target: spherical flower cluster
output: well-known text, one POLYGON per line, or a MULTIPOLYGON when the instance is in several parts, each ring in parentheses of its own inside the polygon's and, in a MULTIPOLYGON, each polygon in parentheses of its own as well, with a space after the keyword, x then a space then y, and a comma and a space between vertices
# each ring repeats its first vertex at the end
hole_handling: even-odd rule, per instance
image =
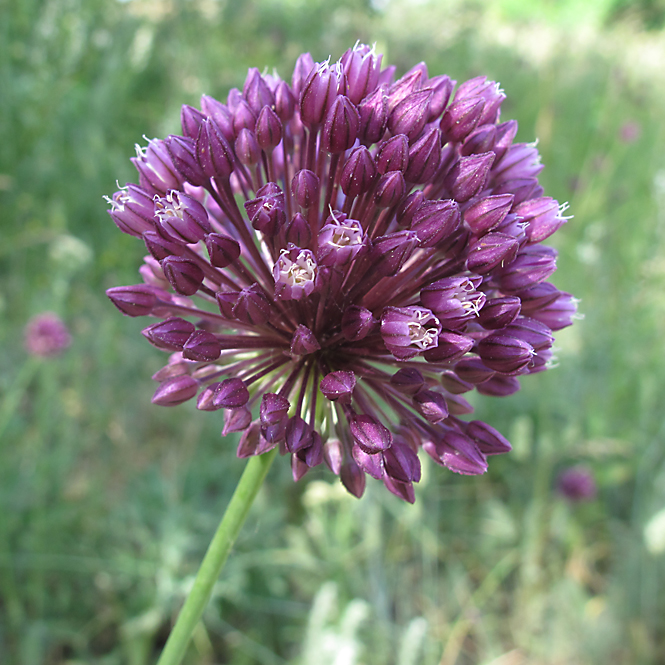
POLYGON ((517 122, 498 122, 504 95, 496 83, 478 77, 458 85, 446 75, 430 76, 423 62, 395 81, 395 67, 382 68, 382 57, 365 45, 355 45, 337 63, 315 63, 309 53, 299 56, 290 83, 250 68, 242 91, 232 88, 225 103, 204 95, 199 108, 182 107, 182 134, 151 140, 134 157, 140 184, 128 184, 109 199, 111 217, 121 230, 144 240, 149 253, 140 269, 144 284, 108 289, 108 296, 125 315, 157 317, 143 332, 149 342, 173 355, 153 378, 160 383, 152 402, 168 407, 195 398, 201 411, 224 410, 223 434, 241 432, 238 456, 258 455, 277 446, 290 455, 295 480, 324 461, 353 495, 361 496, 369 473, 399 497, 412 502, 421 471, 417 453, 420 447, 437 463, 461 474, 479 474, 487 470, 487 456, 510 451, 509 442, 488 424, 459 418, 473 411, 463 394, 474 389, 485 395, 506 396, 519 389, 519 376, 544 370, 551 364, 553 332, 572 323, 576 300, 545 281, 555 270, 556 251, 539 244, 566 222, 561 205, 544 195, 536 177, 542 168, 534 144, 513 143, 517 122))
POLYGON ((43 312, 32 317, 25 326, 24 333, 24 345, 27 352, 33 356, 46 358, 59 355, 71 345, 71 336, 66 326, 59 316, 52 312, 43 312))

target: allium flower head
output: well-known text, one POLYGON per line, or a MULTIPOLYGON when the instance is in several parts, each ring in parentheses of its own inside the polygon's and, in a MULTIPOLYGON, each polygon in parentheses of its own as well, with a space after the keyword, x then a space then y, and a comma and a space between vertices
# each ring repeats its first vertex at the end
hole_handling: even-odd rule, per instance
POLYGON ((564 208, 543 193, 536 177, 542 168, 535 145, 515 143, 516 122, 499 122, 503 94, 497 84, 480 77, 459 85, 443 74, 431 78, 423 62, 397 80, 370 46, 356 45, 335 62, 315 63, 309 54, 299 56, 290 83, 251 68, 242 91, 232 89, 225 103, 203 95, 200 109, 182 107, 182 135, 152 140, 133 157, 140 178, 111 197, 111 217, 122 231, 143 238, 149 254, 140 272, 145 283, 108 289, 108 296, 124 314, 158 319, 143 332, 149 343, 172 354, 166 366, 153 377, 160 383, 152 402, 168 407, 196 397, 200 411, 224 410, 222 433, 241 432, 238 456, 257 455, 276 447, 290 456, 295 480, 323 461, 355 496, 363 494, 367 473, 406 501, 414 501, 413 483, 420 479, 419 447, 441 465, 461 474, 484 473, 488 456, 511 450, 508 441, 488 424, 462 419, 473 410, 462 394, 476 388, 485 395, 506 396, 519 389, 519 376, 548 369, 552 359, 552 332, 571 324, 577 301, 546 281, 556 269, 556 251, 539 244, 565 223, 564 208))
POLYGON ((582 466, 574 466, 563 470, 557 478, 556 485, 557 491, 564 497, 572 502, 578 502, 589 501, 595 498, 597 491, 596 483, 593 474, 590 469, 582 466))
POLYGON ((59 355, 71 345, 71 337, 69 331, 58 315, 52 312, 43 312, 31 318, 26 325, 24 332, 24 345, 27 352, 31 355, 41 357, 51 357, 59 355))

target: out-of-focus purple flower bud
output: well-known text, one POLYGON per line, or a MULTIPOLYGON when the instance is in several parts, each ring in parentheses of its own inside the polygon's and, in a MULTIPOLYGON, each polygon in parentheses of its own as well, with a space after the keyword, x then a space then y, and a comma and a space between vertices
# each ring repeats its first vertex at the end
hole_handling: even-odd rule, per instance
POLYGON ((527 237, 531 243, 539 243, 546 239, 561 227, 569 218, 562 216, 562 213, 566 210, 566 206, 559 206, 558 202, 550 197, 543 197, 535 199, 531 199, 520 204, 515 208, 514 213, 521 217, 523 223, 527 224, 525 231, 527 237))
POLYGON ((497 156, 496 162, 499 162, 503 157, 508 149, 512 144, 517 133, 518 125, 517 121, 513 120, 509 120, 509 121, 496 125, 496 135, 494 145, 492 149, 497 156))
POLYGON ((486 455, 494 455, 506 453, 511 451, 512 447, 507 439, 500 434, 497 430, 483 422, 475 420, 470 422, 466 430, 466 434, 473 439, 480 451, 486 455))
POLYGON ((479 236, 484 234, 494 227, 501 223, 506 216, 510 211, 514 198, 512 194, 497 195, 488 196, 475 201, 464 211, 463 216, 464 220, 474 234, 479 236))
POLYGON ((438 336, 436 347, 424 351, 423 356, 427 362, 440 363, 453 363, 470 351, 475 341, 468 336, 445 330, 438 336))
POLYGON ((275 296, 282 300, 299 300, 310 295, 314 291, 318 268, 314 254, 309 250, 300 248, 296 246, 290 246, 282 252, 274 265, 273 274, 275 282, 275 296))
POLYGON ((477 274, 482 275, 487 274, 502 264, 510 264, 514 261, 519 249, 519 242, 513 237, 503 233, 491 232, 474 241, 470 246, 466 265, 468 270, 477 274))
POLYGON ((243 164, 251 166, 259 162, 261 155, 261 149, 258 143, 254 132, 246 128, 242 128, 238 133, 238 137, 235 142, 235 151, 239 161, 243 164))
POLYGON ((244 406, 249 401, 249 392, 243 380, 236 378, 231 378, 221 381, 216 387, 213 402, 216 408, 236 408, 244 406))
POLYGON ((461 142, 476 128, 483 112, 485 104, 484 100, 480 97, 471 97, 454 101, 444 112, 440 124, 443 140, 445 142, 461 142))
MULTIPOLYGON (((196 152, 196 143, 195 139, 188 138, 174 135, 170 135, 164 142, 174 167, 183 179, 188 181, 195 186, 200 186, 205 185, 208 179, 199 163, 196 152)), ((170 188, 168 189, 180 189, 180 184, 170 188)))
POLYGON ((132 317, 149 315, 154 307, 156 306, 160 291, 152 286, 144 284, 124 286, 107 289, 106 294, 116 307, 124 314, 132 317))
POLYGON ((487 367, 479 357, 467 357, 458 361, 454 368, 455 374, 464 381, 474 384, 480 384, 488 380, 494 376, 495 372, 487 367))
POLYGON ((422 190, 416 190, 410 194, 398 208, 396 214, 396 219, 400 226, 410 226, 411 223, 416 212, 425 200, 425 196, 422 190))
POLYGON ((521 316, 503 330, 504 334, 516 336, 530 344, 536 351, 551 347, 554 340, 551 329, 543 323, 530 317, 521 316))
POLYGON ((399 498, 411 504, 415 504, 415 491, 412 483, 403 483, 393 478, 386 473, 385 472, 382 479, 386 489, 399 498))
POLYGON ((441 384, 447 392, 456 395, 462 394, 468 392, 474 388, 474 384, 463 380, 452 370, 444 370, 440 375, 441 384))
POLYGON ((359 221, 346 218, 344 214, 334 210, 319 233, 318 240, 317 263, 322 266, 344 266, 351 262, 366 245, 364 231, 359 221))
POLYGON ((522 291, 518 295, 522 304, 522 312, 526 315, 533 316, 532 312, 546 307, 555 301, 562 294, 553 284, 546 282, 542 282, 522 291))
POLYGON ((395 440, 392 446, 387 450, 382 453, 386 473, 393 479, 406 483, 415 482, 419 482, 421 477, 421 466, 417 454, 405 443, 399 440, 395 440))
POLYGON ((233 129, 233 115, 229 108, 217 100, 204 94, 201 99, 201 107, 204 113, 211 119, 227 142, 232 143, 235 139, 235 133, 233 129))
POLYGON ((509 375, 520 373, 530 362, 535 352, 533 347, 527 342, 514 336, 498 332, 492 334, 485 338, 478 344, 477 351, 484 363, 491 369, 509 375))
POLYGON ((479 313, 478 322, 484 328, 488 330, 496 330, 504 328, 513 322, 519 314, 521 309, 521 302, 519 297, 513 296, 507 296, 488 299, 482 308, 479 313))
POLYGON ((280 81, 275 90, 275 111, 277 115, 283 123, 290 121, 294 115, 296 104, 296 99, 293 92, 286 82, 280 81))
POLYGON ((442 394, 432 390, 424 389, 415 394, 413 398, 413 404, 417 411, 429 422, 435 424, 440 422, 449 416, 448 407, 445 399, 442 394))
POLYGON ((471 439, 459 433, 452 431, 447 431, 441 440, 435 442, 431 441, 423 443, 423 448, 435 462, 446 467, 455 472, 465 475, 477 475, 487 472, 487 462, 485 457, 471 439))
POLYGON ((311 71, 302 88, 299 101, 300 114, 303 124, 310 128, 318 126, 322 124, 328 111, 338 95, 344 93, 344 75, 339 63, 329 64, 329 62, 317 63, 311 71))
POLYGON ((556 269, 556 252, 553 248, 535 245, 523 248, 512 263, 505 268, 498 277, 501 289, 507 293, 515 293, 526 289, 548 278, 556 269))
POLYGON ((489 81, 484 76, 480 76, 463 83, 458 89, 454 100, 467 99, 474 96, 479 96, 485 101, 485 106, 479 124, 495 123, 498 119, 500 111, 500 106, 505 97, 497 82, 489 81))
POLYGON ((141 188, 133 184, 128 184, 119 191, 115 192, 111 199, 105 199, 112 206, 108 212, 114 222, 123 232, 140 238, 144 232, 154 230, 155 226, 154 217, 154 204, 151 196, 141 188))
POLYGON ((143 330, 142 333, 150 343, 158 348, 173 351, 181 351, 189 338, 195 330, 195 326, 190 322, 178 317, 169 317, 167 320, 161 321, 150 326, 143 330))
POLYGON ((346 196, 355 197, 368 192, 376 176, 376 168, 370 152, 365 146, 360 146, 352 150, 342 170, 340 178, 340 182, 342 190, 346 196))
POLYGON ((184 136, 191 139, 196 139, 198 135, 200 126, 206 118, 206 116, 198 110, 188 105, 183 105, 181 109, 181 124, 184 136))
POLYGON ((492 231, 502 233, 510 236, 516 239, 521 247, 526 244, 525 226, 519 217, 513 213, 509 213, 503 220, 492 229, 492 231))
POLYGON ((429 121, 433 121, 441 115, 449 102, 452 91, 456 82, 446 75, 439 75, 427 80, 426 87, 432 91, 432 96, 430 100, 430 110, 429 121))
POLYGON ((490 152, 477 155, 473 155, 466 157, 461 157, 459 161, 453 166, 445 181, 446 185, 453 194, 454 198, 459 202, 463 202, 468 200, 475 196, 484 189, 491 166, 495 158, 495 153, 490 152))
POLYGON ((320 181, 314 172, 306 169, 302 169, 296 173, 291 182, 291 190, 294 197, 299 206, 306 209, 318 203, 320 187, 320 181))
POLYGON ((364 44, 359 44, 346 51, 340 60, 347 80, 347 95, 354 104, 358 104, 366 95, 377 87, 380 73, 382 55, 377 55, 372 47, 364 44))
POLYGON ((249 68, 247 76, 243 88, 243 95, 252 110, 257 114, 266 106, 271 107, 275 101, 273 93, 257 68, 249 68))
POLYGON ((210 258, 210 263, 217 268, 224 268, 236 261, 240 255, 241 252, 239 243, 234 239, 224 235, 215 233, 211 233, 206 236, 205 242, 210 258))
POLYGON ((438 341, 438 336, 441 332, 441 325, 439 321, 430 310, 422 307, 413 306, 409 307, 385 307, 381 319, 381 335, 388 350, 398 359, 405 360, 413 357, 421 352, 436 348, 438 341))
POLYGON ((153 191, 162 195, 171 189, 178 189, 182 184, 182 176, 174 165, 173 161, 167 149, 164 141, 156 139, 151 139, 146 148, 136 145, 137 156, 130 159, 139 172, 141 187, 147 191, 153 191))
POLYGON ((539 321, 547 326, 552 330, 556 331, 571 325, 577 314, 577 306, 578 300, 568 293, 564 292, 560 292, 557 298, 545 306, 529 312, 529 316, 539 321))
POLYGON ((445 396, 450 415, 455 416, 467 415, 474 412, 474 407, 460 394, 449 394, 445 396))
POLYGON ((435 126, 425 130, 421 137, 410 147, 409 154, 409 164, 404 174, 405 180, 410 183, 417 184, 421 184, 430 180, 436 172, 439 167, 441 157, 440 140, 440 135, 439 131, 435 126))
POLYGON ((383 276, 388 276, 397 274, 419 244, 419 239, 416 233, 412 231, 402 231, 382 236, 373 240, 373 244, 370 253, 370 258, 373 263, 373 269, 383 276))
POLYGON ((359 140, 366 145, 370 145, 379 141, 383 136, 387 127, 388 115, 386 92, 381 86, 361 101, 358 106, 358 110, 360 121, 358 136, 359 140))
POLYGON ((306 81, 312 72, 316 65, 310 53, 305 53, 300 55, 296 61, 292 77, 292 86, 293 94, 298 98, 306 81))
POLYGON ((474 154, 480 154, 493 150, 497 139, 497 131, 495 125, 481 125, 468 135, 460 149, 461 156, 468 156, 474 154))
POLYGON ((206 234, 211 232, 211 227, 205 207, 195 199, 177 190, 170 190, 165 197, 155 197, 154 204, 155 215, 162 229, 168 237, 177 242, 190 243, 195 243, 204 238, 206 234))
POLYGON ((205 176, 210 178, 215 177, 225 179, 229 177, 233 171, 235 164, 235 159, 233 151, 227 139, 215 121, 207 118, 202 124, 196 142, 195 149, 198 162, 205 176))
POLYGON ((225 436, 230 433, 242 431, 248 428, 252 418, 250 410, 246 407, 238 407, 240 408, 225 410, 224 425, 222 431, 222 436, 225 436))
POLYGON ((406 184, 403 176, 400 171, 391 171, 382 176, 378 181, 374 195, 374 201, 378 208, 389 208, 395 205, 402 200, 406 191, 406 184))
POLYGON ((534 144, 522 144, 513 144, 509 147, 501 160, 496 165, 493 170, 493 176, 498 183, 510 180, 536 177, 542 171, 543 166, 540 161, 540 156, 534 144))
POLYGON ((430 111, 429 105, 432 94, 431 90, 425 89, 411 93, 396 105, 391 112, 388 119, 388 128, 392 134, 405 134, 410 141, 414 140, 419 136, 428 120, 430 111))
POLYGON ((455 201, 448 199, 443 200, 426 201, 418 208, 413 217, 410 230, 416 233, 421 247, 435 247, 448 238, 458 229, 461 223, 460 209, 455 201))
POLYGON ((195 396, 198 390, 199 385, 197 381, 190 376, 186 375, 180 375, 167 380, 160 384, 152 398, 151 403, 162 406, 175 406, 189 400, 195 396))
POLYGON ((354 144, 358 134, 360 119, 355 106, 346 96, 338 95, 326 114, 321 135, 321 145, 324 150, 332 154, 343 152, 351 148, 354 144))
POLYGON ((257 115, 243 98, 240 98, 237 106, 233 112, 233 127, 235 136, 238 137, 243 129, 247 129, 253 133, 256 127, 257 115))
POLYGON ((313 442, 313 431, 310 425, 297 414, 288 420, 285 433, 286 447, 289 452, 294 453, 310 446, 313 442))
POLYGON ((253 227, 257 230, 261 232, 267 237, 273 237, 278 234, 286 222, 285 203, 284 192, 274 183, 270 182, 263 186, 256 192, 257 196, 256 198, 246 202, 244 205, 253 227))
POLYGON ((425 384, 423 376, 421 372, 415 368, 401 368, 390 379, 390 383, 401 392, 408 395, 413 395, 423 388, 425 384))
POLYGON ((258 422, 254 421, 246 428, 240 438, 236 454, 238 458, 246 458, 252 456, 260 455, 270 450, 276 446, 275 442, 267 441, 262 434, 258 422))
POLYGON ((257 119, 255 134, 258 145, 264 150, 267 151, 274 149, 279 144, 282 139, 282 124, 277 114, 268 106, 264 106, 257 119))
POLYGON ((521 178, 513 179, 502 182, 494 187, 494 194, 512 193, 514 196, 514 207, 523 202, 532 198, 536 198, 541 195, 542 189, 538 184, 537 178, 534 177, 530 178, 521 178))
POLYGON ((404 99, 409 95, 422 87, 423 81, 427 79, 426 64, 422 62, 410 69, 397 81, 390 87, 388 94, 388 107, 390 112, 404 99))
POLYGON ((259 285, 257 283, 243 289, 238 295, 237 301, 232 310, 234 317, 244 323, 252 325, 263 325, 268 321, 270 313, 270 302, 259 285))
POLYGON ((408 167, 409 159, 409 146, 408 137, 404 134, 399 133, 393 136, 386 141, 381 143, 377 152, 375 160, 376 164, 376 168, 381 175, 391 171, 400 171, 404 173, 408 167))
POLYGON ((357 498, 362 497, 366 484, 366 477, 364 471, 358 466, 354 460, 347 460, 342 466, 340 470, 340 478, 344 486, 351 494, 357 498))
POLYGON ((186 258, 175 256, 168 256, 161 261, 162 269, 166 278, 177 293, 188 296, 194 295, 198 291, 202 284, 204 279, 204 274, 201 268, 193 261, 186 258))
POLYGON ((208 386, 198 395, 197 399, 196 408, 203 411, 213 411, 218 410, 222 406, 215 406, 213 400, 216 388, 221 384, 217 383, 213 383, 208 386))
POLYGON ((352 456, 361 469, 377 480, 381 479, 384 473, 384 465, 382 453, 367 454, 360 446, 356 444, 351 449, 352 456))
POLYGON ((341 470, 344 454, 341 442, 337 439, 330 439, 323 444, 323 458, 327 466, 334 474, 339 475, 341 470))
POLYGON ((356 384, 356 379, 354 373, 350 371, 339 370, 328 373, 320 382, 320 389, 324 396, 333 401, 338 401, 341 403, 349 403, 356 384))
POLYGON ((313 353, 321 348, 319 343, 312 331, 304 325, 300 324, 297 327, 292 336, 290 351, 292 356, 301 356, 313 353))
POLYGON ((375 418, 369 415, 360 415, 354 414, 349 418, 350 431, 355 441, 362 450, 369 455, 372 455, 386 450, 391 447, 393 440, 391 432, 375 418))
POLYGON ((221 344, 213 333, 202 330, 196 330, 189 337, 182 350, 184 358, 201 362, 212 362, 219 358, 221 351, 221 344))
POLYGON ((581 466, 577 466, 566 469, 560 473, 557 479, 556 486, 559 493, 571 502, 576 502, 589 501, 595 498, 597 491, 596 484, 592 472, 588 469, 581 466))
POLYGON ((25 326, 24 333, 24 346, 29 355, 45 358, 57 356, 71 345, 71 336, 66 326, 60 317, 53 312, 43 312, 32 317, 25 326))
POLYGON ((495 376, 475 387, 479 393, 484 395, 498 397, 503 397, 511 395, 519 391, 520 387, 519 380, 513 376, 505 376, 497 373, 495 376))
POLYGON ((299 461, 298 475, 302 476, 309 469, 322 463, 324 458, 323 442, 319 433, 315 429, 312 432, 312 442, 308 447, 299 449, 293 457, 299 461))
POLYGON ((377 322, 373 316, 371 311, 363 307, 353 305, 346 308, 342 314, 341 325, 342 332, 345 338, 349 341, 358 341, 365 338, 374 328, 377 322))

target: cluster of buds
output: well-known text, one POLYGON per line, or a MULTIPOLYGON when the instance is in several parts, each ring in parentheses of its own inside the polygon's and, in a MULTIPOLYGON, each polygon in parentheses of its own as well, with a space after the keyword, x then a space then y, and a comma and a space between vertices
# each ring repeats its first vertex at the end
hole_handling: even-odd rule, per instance
POLYGON ((498 122, 503 95, 497 84, 479 76, 458 86, 446 75, 430 77, 423 62, 395 81, 395 67, 382 68, 382 57, 365 45, 355 45, 337 63, 315 63, 309 53, 299 56, 290 83, 250 68, 242 91, 232 88, 225 103, 204 95, 199 108, 182 107, 182 134, 151 140, 133 159, 140 179, 112 195, 110 215, 121 230, 142 239, 149 251, 140 270, 144 283, 108 289, 108 296, 125 315, 157 317, 143 332, 149 343, 172 354, 167 365, 153 376, 160 383, 152 402, 169 407, 194 398, 202 411, 224 410, 223 434, 242 431, 237 454, 243 458, 278 448, 291 456, 294 479, 324 462, 356 497, 363 494, 367 474, 383 482, 390 491, 411 503, 420 473, 420 447, 437 463, 461 474, 483 474, 488 456, 510 451, 509 442, 487 423, 461 418, 473 410, 463 394, 474 389, 485 395, 506 396, 519 390, 519 377, 551 366, 553 331, 570 325, 577 307, 574 298, 545 281, 555 270, 556 251, 539 244, 566 222, 561 205, 544 195, 536 177, 542 168, 534 144, 513 143, 517 122, 498 122))

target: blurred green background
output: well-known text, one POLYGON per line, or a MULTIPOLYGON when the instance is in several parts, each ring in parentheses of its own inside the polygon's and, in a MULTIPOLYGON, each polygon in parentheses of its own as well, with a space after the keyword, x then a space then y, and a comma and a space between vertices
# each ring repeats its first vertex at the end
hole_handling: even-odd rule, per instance
POLYGON ((426 463, 415 506, 405 505, 373 482, 360 502, 347 495, 331 473, 311 473, 296 486, 285 459, 272 468, 188 653, 188 662, 275 665, 560 665, 665 663, 665 293, 665 0, 409 0, 127 0, 3 0, 0 6, 0 661, 3 665, 152 664, 243 467, 232 440, 220 440, 220 414, 196 412, 191 403, 169 410, 151 405, 152 375, 166 359, 139 335, 146 322, 122 317, 103 294, 106 287, 137 282, 143 245, 115 229, 101 197, 136 177, 129 159, 140 139, 178 131, 180 105, 242 85, 248 66, 274 68, 288 80, 298 53, 309 50, 316 60, 339 56, 357 40, 374 43, 400 73, 424 59, 431 75, 446 73, 459 81, 481 74, 500 81, 507 95, 502 118, 520 121, 519 141, 538 140, 545 168, 540 178, 547 194, 570 204, 574 218, 551 240, 561 253, 555 285, 580 297, 584 319, 557 335, 559 368, 524 379, 522 392, 507 399, 475 398, 477 413, 512 439, 515 451, 493 461, 486 477, 460 477, 426 463), (60 358, 39 361, 24 352, 22 330, 29 317, 46 309, 58 312, 72 330, 73 344, 60 358), (595 500, 572 505, 556 494, 555 481, 560 470, 579 463, 593 471, 599 490, 595 500))

